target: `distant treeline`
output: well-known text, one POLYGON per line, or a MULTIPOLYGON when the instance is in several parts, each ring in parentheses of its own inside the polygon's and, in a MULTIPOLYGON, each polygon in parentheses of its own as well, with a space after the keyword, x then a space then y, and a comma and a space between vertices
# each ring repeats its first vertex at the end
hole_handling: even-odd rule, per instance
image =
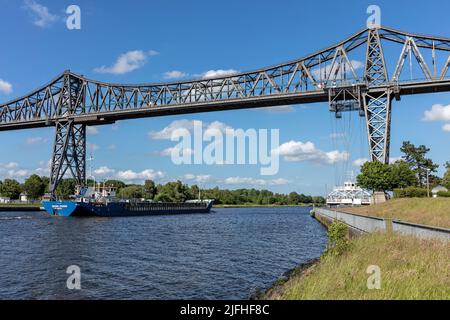
MULTIPOLYGON (((294 192, 287 194, 274 193, 268 190, 246 189, 229 190, 216 188, 200 190, 197 185, 188 186, 179 181, 156 185, 152 180, 147 180, 143 185, 133 184, 127 184, 118 180, 109 180, 101 183, 102 186, 114 187, 117 188, 117 196, 124 199, 144 199, 165 202, 182 202, 199 198, 206 199, 214 199, 216 204, 233 205, 283 205, 316 204, 325 204, 325 199, 320 196, 313 196, 301 194, 294 192)), ((29 199, 41 199, 48 190, 49 181, 48 177, 40 177, 36 175, 32 175, 22 184, 15 180, 9 179, 0 182, 0 196, 8 197, 13 200, 18 198, 22 192, 26 192, 29 199)), ((71 179, 64 179, 60 183, 57 189, 57 196, 61 199, 70 199, 75 192, 75 180, 71 179)), ((88 185, 92 186, 94 182, 88 180, 88 185)))

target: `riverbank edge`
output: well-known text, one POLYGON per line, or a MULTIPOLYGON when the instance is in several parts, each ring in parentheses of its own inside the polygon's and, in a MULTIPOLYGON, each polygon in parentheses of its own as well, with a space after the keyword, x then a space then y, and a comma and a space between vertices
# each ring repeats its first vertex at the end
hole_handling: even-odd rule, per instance
MULTIPOLYGON (((312 272, 320 263, 322 258, 326 251, 326 249, 320 257, 312 259, 300 264, 292 269, 288 270, 284 274, 265 290, 261 290, 257 291, 249 297, 249 300, 272 300, 271 297, 283 289, 284 285, 291 280, 298 277, 303 277, 312 272)), ((314 209, 312 209, 310 213, 311 217, 317 220, 321 225, 327 229, 332 222, 331 220, 329 221, 323 220, 319 217, 314 214, 314 209)), ((362 234, 356 231, 351 232, 349 228, 349 237, 360 235, 362 234)))
POLYGON ((0 213, 3 212, 12 212, 19 211, 34 212, 43 211, 43 209, 39 206, 22 206, 18 205, 16 206, 0 206, 0 213))
MULTIPOLYGON (((250 300, 274 300, 274 297, 279 296, 279 293, 284 291, 286 283, 290 282, 291 280, 298 279, 302 279, 306 277, 313 272, 320 264, 325 254, 325 251, 321 257, 311 260, 305 263, 301 264, 295 268, 285 273, 281 278, 276 281, 268 288, 264 292, 258 293, 250 297, 250 300)), ((327 229, 332 224, 334 220, 325 216, 315 213, 314 208, 310 213, 311 217, 315 219, 323 225, 327 229)), ((348 224, 348 234, 351 239, 356 237, 360 237, 365 235, 369 235, 370 233, 354 228, 348 224)))
MULTIPOLYGON (((214 208, 224 209, 225 208, 269 208, 288 207, 303 207, 301 208, 308 207, 313 207, 313 204, 309 204, 289 205, 275 205, 277 204, 271 205, 262 205, 252 204, 232 205, 224 205, 220 204, 222 205, 214 205, 214 208)), ((318 207, 317 204, 316 207, 318 207)))

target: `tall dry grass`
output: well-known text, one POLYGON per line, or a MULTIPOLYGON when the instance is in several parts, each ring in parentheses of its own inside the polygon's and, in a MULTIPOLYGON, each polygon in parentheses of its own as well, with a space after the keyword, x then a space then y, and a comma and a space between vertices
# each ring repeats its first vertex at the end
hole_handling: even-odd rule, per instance
POLYGON ((382 204, 364 207, 350 208, 344 209, 341 211, 366 215, 390 218, 421 224, 446 228, 450 228, 450 198, 406 198, 404 199, 394 199, 382 204))
POLYGON ((311 267, 300 275, 295 276, 282 285, 273 289, 265 297, 269 299, 445 299, 450 300, 450 244, 438 241, 422 240, 417 238, 397 235, 373 234, 367 236, 354 239, 350 250, 341 256, 324 256, 319 263, 311 267), (378 265, 381 269, 381 289, 368 290, 367 280, 370 275, 366 273, 369 265, 378 265))

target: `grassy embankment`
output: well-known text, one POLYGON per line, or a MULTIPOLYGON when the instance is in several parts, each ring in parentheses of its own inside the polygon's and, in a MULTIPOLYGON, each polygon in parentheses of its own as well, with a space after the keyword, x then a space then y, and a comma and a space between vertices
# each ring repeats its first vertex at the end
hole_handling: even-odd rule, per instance
POLYGON ((350 250, 339 256, 327 255, 323 256, 319 262, 295 274, 283 284, 279 284, 268 291, 264 297, 266 299, 446 299, 450 299, 450 244, 438 241, 422 240, 416 238, 397 235, 373 234, 352 240, 350 250), (370 275, 365 272, 370 265, 378 265, 381 270, 381 289, 368 290, 367 280, 370 275))
MULTIPOLYGON (((397 235, 372 234, 367 236, 351 239, 350 249, 341 255, 324 255, 319 261, 310 266, 299 268, 293 272, 286 282, 280 282, 266 292, 263 298, 268 299, 443 299, 450 300, 450 243, 433 240, 423 240, 413 237, 397 235), (368 290, 367 285, 367 280, 370 275, 366 273, 369 265, 378 265, 381 270, 381 290, 368 290)), ((421 224, 445 227, 450 227, 450 199, 439 198, 437 199, 396 199, 376 206, 348 209, 348 211, 360 214, 392 218, 421 224)))
POLYGON ((382 204, 378 205, 364 207, 348 208, 342 211, 358 214, 389 218, 420 224, 446 228, 450 228, 450 198, 407 198, 403 199, 394 199, 382 204))
POLYGON ((34 207, 38 207, 42 205, 39 203, 33 203, 35 204, 29 203, 25 203, 21 204, 0 204, 0 208, 3 207, 34 207))

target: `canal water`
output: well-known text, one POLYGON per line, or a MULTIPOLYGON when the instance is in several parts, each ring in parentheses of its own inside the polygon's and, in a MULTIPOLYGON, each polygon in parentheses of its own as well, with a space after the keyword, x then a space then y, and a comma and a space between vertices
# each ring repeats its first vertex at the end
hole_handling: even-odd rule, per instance
POLYGON ((0 213, 0 299, 246 299, 258 289, 267 288, 285 272, 304 262, 320 256, 327 244, 325 229, 309 215, 310 208, 281 207, 277 208, 248 208, 216 209, 208 215, 158 216, 127 218, 53 218, 41 213, 18 212, 0 213), (68 290, 66 269, 73 264, 81 269, 81 290, 68 290))

